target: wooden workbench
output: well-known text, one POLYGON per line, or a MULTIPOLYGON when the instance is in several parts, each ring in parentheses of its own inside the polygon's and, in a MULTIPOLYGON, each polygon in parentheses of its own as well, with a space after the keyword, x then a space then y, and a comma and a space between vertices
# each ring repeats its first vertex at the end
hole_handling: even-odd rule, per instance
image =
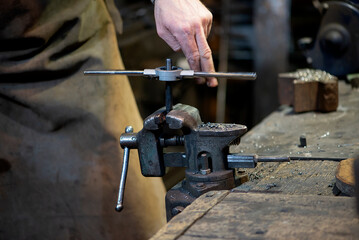
POLYGON ((172 239, 187 240, 198 240, 209 239, 213 240, 226 239, 335 239, 359 239, 359 219, 356 218, 353 198, 345 197, 341 197, 309 195, 304 198, 300 195, 269 194, 267 193, 242 193, 226 191, 214 191, 203 195, 190 205, 180 214, 175 217, 151 239, 160 240, 168 240, 172 239))
MULTIPOLYGON (((272 156, 299 156, 313 157, 314 161, 292 161, 288 163, 259 163, 256 169, 245 170, 249 180, 231 191, 217 191, 204 194, 181 213, 172 219, 153 239, 189 239, 193 240, 204 239, 359 239, 359 224, 353 197, 337 196, 341 193, 335 188, 335 174, 338 163, 332 159, 355 157, 359 150, 359 92, 342 82, 339 85, 339 106, 336 112, 327 113, 309 112, 295 115, 290 107, 283 107, 266 118, 243 137, 240 145, 231 147, 230 151, 234 153, 253 154, 272 156), (306 148, 298 146, 300 135, 305 135, 308 143, 306 148)), ((238 169, 242 174, 245 169, 238 169)))

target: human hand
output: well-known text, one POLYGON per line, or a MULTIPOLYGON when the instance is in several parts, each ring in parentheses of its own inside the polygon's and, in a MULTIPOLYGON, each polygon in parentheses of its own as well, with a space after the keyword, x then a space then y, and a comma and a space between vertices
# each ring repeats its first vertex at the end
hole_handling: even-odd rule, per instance
MULTIPOLYGON (((160 37, 175 51, 179 51, 182 50, 188 62, 191 69, 195 71, 211 72, 215 72, 212 56, 212 52, 208 44, 207 39, 211 29, 212 23, 212 13, 198 0, 155 0, 155 16, 157 32, 160 37)), ((218 83, 216 78, 211 77, 206 79, 207 81, 207 85, 211 87, 216 87, 218 83)), ((198 79, 198 83, 204 83, 204 79, 198 79)))

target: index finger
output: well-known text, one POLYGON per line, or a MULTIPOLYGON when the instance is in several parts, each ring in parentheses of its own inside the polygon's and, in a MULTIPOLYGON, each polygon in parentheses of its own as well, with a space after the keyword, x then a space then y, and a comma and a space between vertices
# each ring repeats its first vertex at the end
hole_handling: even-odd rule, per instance
MULTIPOLYGON (((179 43, 181 47, 181 49, 185 56, 188 62, 191 69, 195 71, 201 71, 200 59, 200 55, 196 41, 196 39, 193 32, 193 34, 183 34, 177 37, 179 43)), ((196 79, 196 82, 201 84, 205 82, 204 78, 200 78, 196 79)))
MULTIPOLYGON (((212 56, 212 52, 210 48, 206 39, 205 34, 203 29, 200 30, 200 31, 196 33, 196 40, 200 56, 200 60, 201 70, 207 72, 215 72, 215 70, 212 56)), ((219 84, 218 83, 217 79, 213 77, 209 77, 211 78, 207 78, 207 85, 211 87, 215 87, 219 84)))
POLYGON ((177 37, 179 43, 184 54, 187 59, 190 66, 194 71, 200 71, 200 56, 196 42, 195 38, 194 33, 192 34, 184 34, 180 36, 177 37))

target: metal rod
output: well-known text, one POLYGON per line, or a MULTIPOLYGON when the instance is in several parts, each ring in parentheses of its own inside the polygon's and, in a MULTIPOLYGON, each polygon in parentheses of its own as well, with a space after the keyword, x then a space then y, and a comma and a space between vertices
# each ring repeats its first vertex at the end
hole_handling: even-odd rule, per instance
POLYGON ((172 91, 172 87, 170 82, 166 82, 166 94, 165 92, 166 96, 165 95, 166 99, 166 112, 169 113, 173 108, 173 104, 172 91))
MULTIPOLYGON (((123 204, 125 187, 129 162, 129 159, 130 149, 127 147, 124 148, 123 163, 121 177, 119 189, 118 199, 116 207, 116 211, 120 212, 123 208, 123 204)), ((126 133, 130 133, 133 132, 133 128, 131 126, 127 126, 125 131, 126 133)))
POLYGON ((291 156, 258 156, 257 160, 259 161, 257 162, 281 162, 300 161, 340 161, 348 158, 346 157, 341 158, 323 157, 309 157, 291 156))
POLYGON ((194 76, 199 77, 209 77, 224 78, 231 79, 250 80, 255 80, 257 76, 256 73, 252 72, 244 73, 234 73, 216 72, 194 72, 194 76))
MULTIPOLYGON (((170 82, 166 82, 165 98, 166 106, 166 112, 168 113, 173 109, 173 105, 172 88, 172 83, 170 82)), ((172 63, 171 59, 166 59, 166 70, 168 71, 172 70, 172 63)))
POLYGON ((303 161, 316 161, 314 160, 323 161, 341 161, 347 159, 348 157, 339 158, 333 157, 305 157, 293 156, 289 156, 290 160, 303 161))
POLYGON ((167 60, 166 58, 166 69, 167 71, 172 70, 172 61, 169 57, 167 60))
POLYGON ((135 76, 144 75, 144 71, 136 70, 131 71, 129 70, 88 70, 83 72, 85 73, 83 74, 88 75, 120 75, 135 76))
POLYGON ((259 162, 280 162, 301 161, 340 161, 346 159, 347 157, 340 158, 322 157, 314 157, 286 156, 267 156, 249 155, 229 154, 228 156, 227 154, 227 159, 229 166, 234 167, 242 167, 255 166, 255 164, 251 166, 252 162, 254 163, 259 162))
MULTIPOLYGON (((182 77, 208 77, 225 78, 229 79, 250 80, 255 80, 257 76, 256 77, 256 73, 252 72, 233 72, 229 73, 225 72, 194 72, 188 71, 192 73, 189 75, 185 75, 182 77)), ((88 70, 84 71, 85 76, 86 75, 117 75, 138 76, 144 76, 159 77, 156 73, 155 69, 147 69, 147 71, 141 70, 88 70)), ((172 70, 172 64, 171 67, 165 70, 172 70)), ((169 63, 166 62, 166 68, 169 63)), ((183 70, 184 73, 187 70, 183 70)))
POLYGON ((287 157, 276 157, 268 156, 270 157, 262 156, 258 156, 257 161, 260 162, 290 162, 291 158, 287 157))

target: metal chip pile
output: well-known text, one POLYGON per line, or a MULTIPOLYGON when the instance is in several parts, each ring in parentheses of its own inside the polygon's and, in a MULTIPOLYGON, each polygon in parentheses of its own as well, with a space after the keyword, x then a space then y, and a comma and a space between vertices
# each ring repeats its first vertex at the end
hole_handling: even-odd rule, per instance
POLYGON ((230 130, 234 128, 239 127, 235 124, 230 124, 216 123, 212 123, 208 122, 210 123, 201 123, 203 124, 199 125, 199 128, 203 129, 214 130, 220 130, 224 131, 226 130, 230 130))
POLYGON ((291 75, 299 80, 304 81, 310 81, 327 82, 335 80, 337 80, 338 79, 334 76, 324 71, 315 69, 299 69, 295 72, 291 73, 291 75))

